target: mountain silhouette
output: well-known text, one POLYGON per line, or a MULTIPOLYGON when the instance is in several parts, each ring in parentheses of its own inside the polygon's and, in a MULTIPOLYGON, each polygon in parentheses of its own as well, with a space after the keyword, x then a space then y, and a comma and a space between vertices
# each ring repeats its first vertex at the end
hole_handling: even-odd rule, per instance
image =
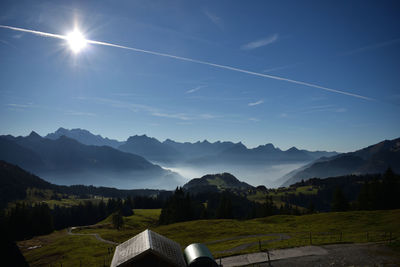
POLYGON ((1 159, 11 163, 16 164, 27 170, 50 180, 55 177, 63 177, 61 181, 55 181, 67 184, 76 183, 89 184, 94 182, 102 185, 99 177, 105 178, 109 180, 108 185, 114 185, 111 180, 128 180, 145 183, 149 179, 155 180, 160 179, 167 183, 170 177, 171 185, 178 184, 176 179, 182 179, 179 175, 163 169, 159 166, 151 163, 144 158, 130 153, 126 153, 108 146, 101 146, 85 145, 73 139, 63 136, 55 140, 43 138, 33 131, 29 136, 24 137, 2 136, 0 138, 1 159))
POLYGON ((79 128, 69 130, 61 127, 53 133, 49 133, 44 137, 50 139, 55 140, 63 136, 70 137, 68 138, 74 139, 83 144, 88 145, 105 146, 109 146, 114 148, 118 147, 124 143, 113 139, 104 138, 100 135, 95 135, 88 131, 83 129, 79 129, 79 128))
POLYGON ((254 187, 244 182, 239 181, 236 177, 229 173, 223 173, 219 174, 209 174, 202 177, 193 179, 186 183, 183 187, 186 190, 191 193, 212 192, 220 192, 226 190, 240 190, 238 191, 244 190, 253 189, 254 187))
POLYGON ((140 155, 152 161, 157 162, 169 162, 167 163, 173 162, 180 161, 182 157, 181 153, 172 147, 168 145, 161 142, 154 138, 148 137, 145 135, 136 135, 128 138, 126 142, 119 147, 120 150, 123 151, 140 155))
POLYGON ((281 177, 282 186, 288 186, 299 181, 315 177, 322 178, 354 174, 360 174, 383 173, 389 166, 396 172, 400 172, 400 138, 392 140, 386 140, 381 142, 356 151, 342 154, 327 158, 323 158, 309 165, 305 168, 303 167, 290 173, 289 175, 285 175, 285 182, 281 177))

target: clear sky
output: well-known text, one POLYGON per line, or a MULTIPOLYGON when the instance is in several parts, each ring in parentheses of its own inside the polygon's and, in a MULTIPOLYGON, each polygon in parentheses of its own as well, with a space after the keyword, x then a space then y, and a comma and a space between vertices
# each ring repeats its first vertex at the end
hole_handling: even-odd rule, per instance
POLYGON ((250 147, 271 142, 284 150, 292 146, 313 150, 351 151, 387 139, 400 137, 400 1, 147 1, 1 1, 0 3, 0 25, 62 35, 66 35, 76 28, 88 39, 206 62, 201 64, 175 58, 90 43, 78 53, 72 52, 66 40, 0 27, 0 134, 26 135, 32 130, 44 135, 61 127, 86 129, 94 133, 121 140, 135 134, 146 134, 162 140, 169 138, 179 141, 216 140, 239 141, 250 147), (261 74, 283 77, 292 81, 260 76, 261 74), (315 87, 297 82, 311 83, 315 87), (225 67, 233 67, 241 70, 232 70, 225 67))

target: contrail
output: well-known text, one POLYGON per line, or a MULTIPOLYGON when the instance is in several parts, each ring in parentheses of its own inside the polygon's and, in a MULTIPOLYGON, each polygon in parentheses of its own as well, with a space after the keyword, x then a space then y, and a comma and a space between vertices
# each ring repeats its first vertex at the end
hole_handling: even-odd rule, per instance
POLYGON ((66 40, 68 38, 64 35, 62 35, 49 33, 38 31, 26 29, 16 27, 1 25, 0 24, 0 28, 4 28, 17 31, 23 32, 30 33, 46 37, 48 37, 62 39, 66 40))
MULTIPOLYGON (((190 58, 184 57, 158 52, 147 50, 131 47, 106 42, 91 40, 86 40, 87 43, 112 47, 124 49, 142 53, 171 58, 183 61, 195 63, 233 71, 275 80, 285 81, 291 83, 324 90, 327 91, 354 97, 366 100, 374 100, 368 97, 348 92, 330 88, 311 83, 300 81, 282 77, 260 73, 238 68, 214 63, 190 58)), ((15 27, 10 26, 0 25, 0 28, 4 28, 12 30, 17 31, 35 34, 41 36, 66 40, 68 38, 64 35, 62 35, 21 28, 15 27)))

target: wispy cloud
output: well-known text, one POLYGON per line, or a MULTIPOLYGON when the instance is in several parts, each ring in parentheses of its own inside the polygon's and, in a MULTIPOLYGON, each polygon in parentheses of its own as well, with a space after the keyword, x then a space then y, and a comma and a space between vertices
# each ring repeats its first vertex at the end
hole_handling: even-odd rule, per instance
POLYGON ((20 39, 23 35, 23 33, 19 34, 17 34, 13 35, 13 38, 18 39, 20 39))
POLYGON ((143 111, 152 112, 156 112, 159 110, 157 109, 147 105, 132 103, 127 102, 108 98, 100 97, 83 97, 79 96, 81 97, 75 97, 75 99, 81 100, 85 100, 94 101, 95 103, 104 104, 112 107, 130 110, 130 111, 134 112, 143 111))
POLYGON ((272 72, 275 71, 280 70, 293 68, 297 66, 303 64, 301 63, 293 63, 295 64, 291 64, 275 67, 263 70, 264 73, 272 72))
POLYGON ((87 112, 71 111, 66 111, 65 113, 66 115, 81 116, 86 116, 93 117, 98 116, 94 113, 87 112))
POLYGON ((33 106, 29 104, 21 104, 9 103, 11 104, 7 104, 7 106, 17 108, 30 108, 33 106))
POLYGON ((256 118, 249 118, 249 120, 255 122, 259 122, 260 120, 256 118))
POLYGON ((338 107, 334 105, 322 105, 318 106, 313 106, 307 107, 303 109, 298 111, 297 113, 310 114, 310 113, 323 112, 329 112, 342 113, 347 111, 347 109, 343 107, 338 107))
POLYGON ((209 20, 215 24, 216 26, 222 30, 224 28, 224 24, 222 19, 213 13, 209 12, 208 10, 204 10, 203 12, 209 20))
POLYGON ((200 90, 201 89, 207 86, 198 86, 194 88, 187 91, 186 90, 186 94, 190 94, 200 90))
POLYGON ((359 53, 371 50, 373 50, 385 47, 392 45, 399 44, 400 42, 400 38, 396 38, 388 41, 372 44, 361 47, 351 50, 344 52, 339 55, 344 56, 345 56, 359 53))
POLYGON ((266 46, 275 42, 278 40, 279 36, 278 34, 274 34, 265 38, 248 43, 241 46, 241 49, 246 50, 250 50, 265 46, 266 46))
POLYGON ((265 100, 259 100, 259 101, 248 103, 248 106, 254 106, 259 105, 265 102, 263 101, 265 100))
MULTIPOLYGON (((158 117, 181 120, 183 121, 198 120, 205 120, 218 118, 219 116, 214 115, 206 113, 207 114, 193 114, 178 112, 174 112, 166 111, 161 109, 146 105, 126 102, 107 98, 95 97, 83 97, 79 96, 74 99, 81 100, 92 101, 96 103, 122 109, 126 109, 132 112, 144 112, 151 116, 158 117)), ((88 114, 82 114, 80 115, 90 115, 88 114)))
POLYGON ((24 110, 37 108, 46 109, 47 107, 34 104, 35 103, 18 104, 20 103, 10 103, 5 105, 12 109, 20 111, 24 111, 24 110))
POLYGON ((185 114, 181 113, 173 114, 167 113, 155 112, 154 112, 150 114, 157 117, 161 117, 168 118, 177 119, 187 121, 185 120, 190 120, 192 119, 185 114))
POLYGON ((218 117, 218 116, 210 114, 200 114, 198 117, 202 119, 214 119, 218 117))
POLYGON ((310 114, 322 112, 339 113, 344 113, 348 111, 347 108, 341 107, 339 107, 335 105, 321 105, 317 106, 311 106, 303 108, 303 109, 288 111, 279 114, 279 118, 283 118, 294 117, 291 115, 302 114, 310 114))

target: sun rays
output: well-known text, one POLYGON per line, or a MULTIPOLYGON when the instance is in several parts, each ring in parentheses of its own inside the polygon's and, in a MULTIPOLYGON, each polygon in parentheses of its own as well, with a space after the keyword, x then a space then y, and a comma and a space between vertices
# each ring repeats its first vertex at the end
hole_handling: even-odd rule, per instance
POLYGON ((75 30, 66 35, 66 39, 69 45, 69 46, 73 53, 78 53, 87 46, 87 41, 82 33, 77 29, 75 29, 75 30))

